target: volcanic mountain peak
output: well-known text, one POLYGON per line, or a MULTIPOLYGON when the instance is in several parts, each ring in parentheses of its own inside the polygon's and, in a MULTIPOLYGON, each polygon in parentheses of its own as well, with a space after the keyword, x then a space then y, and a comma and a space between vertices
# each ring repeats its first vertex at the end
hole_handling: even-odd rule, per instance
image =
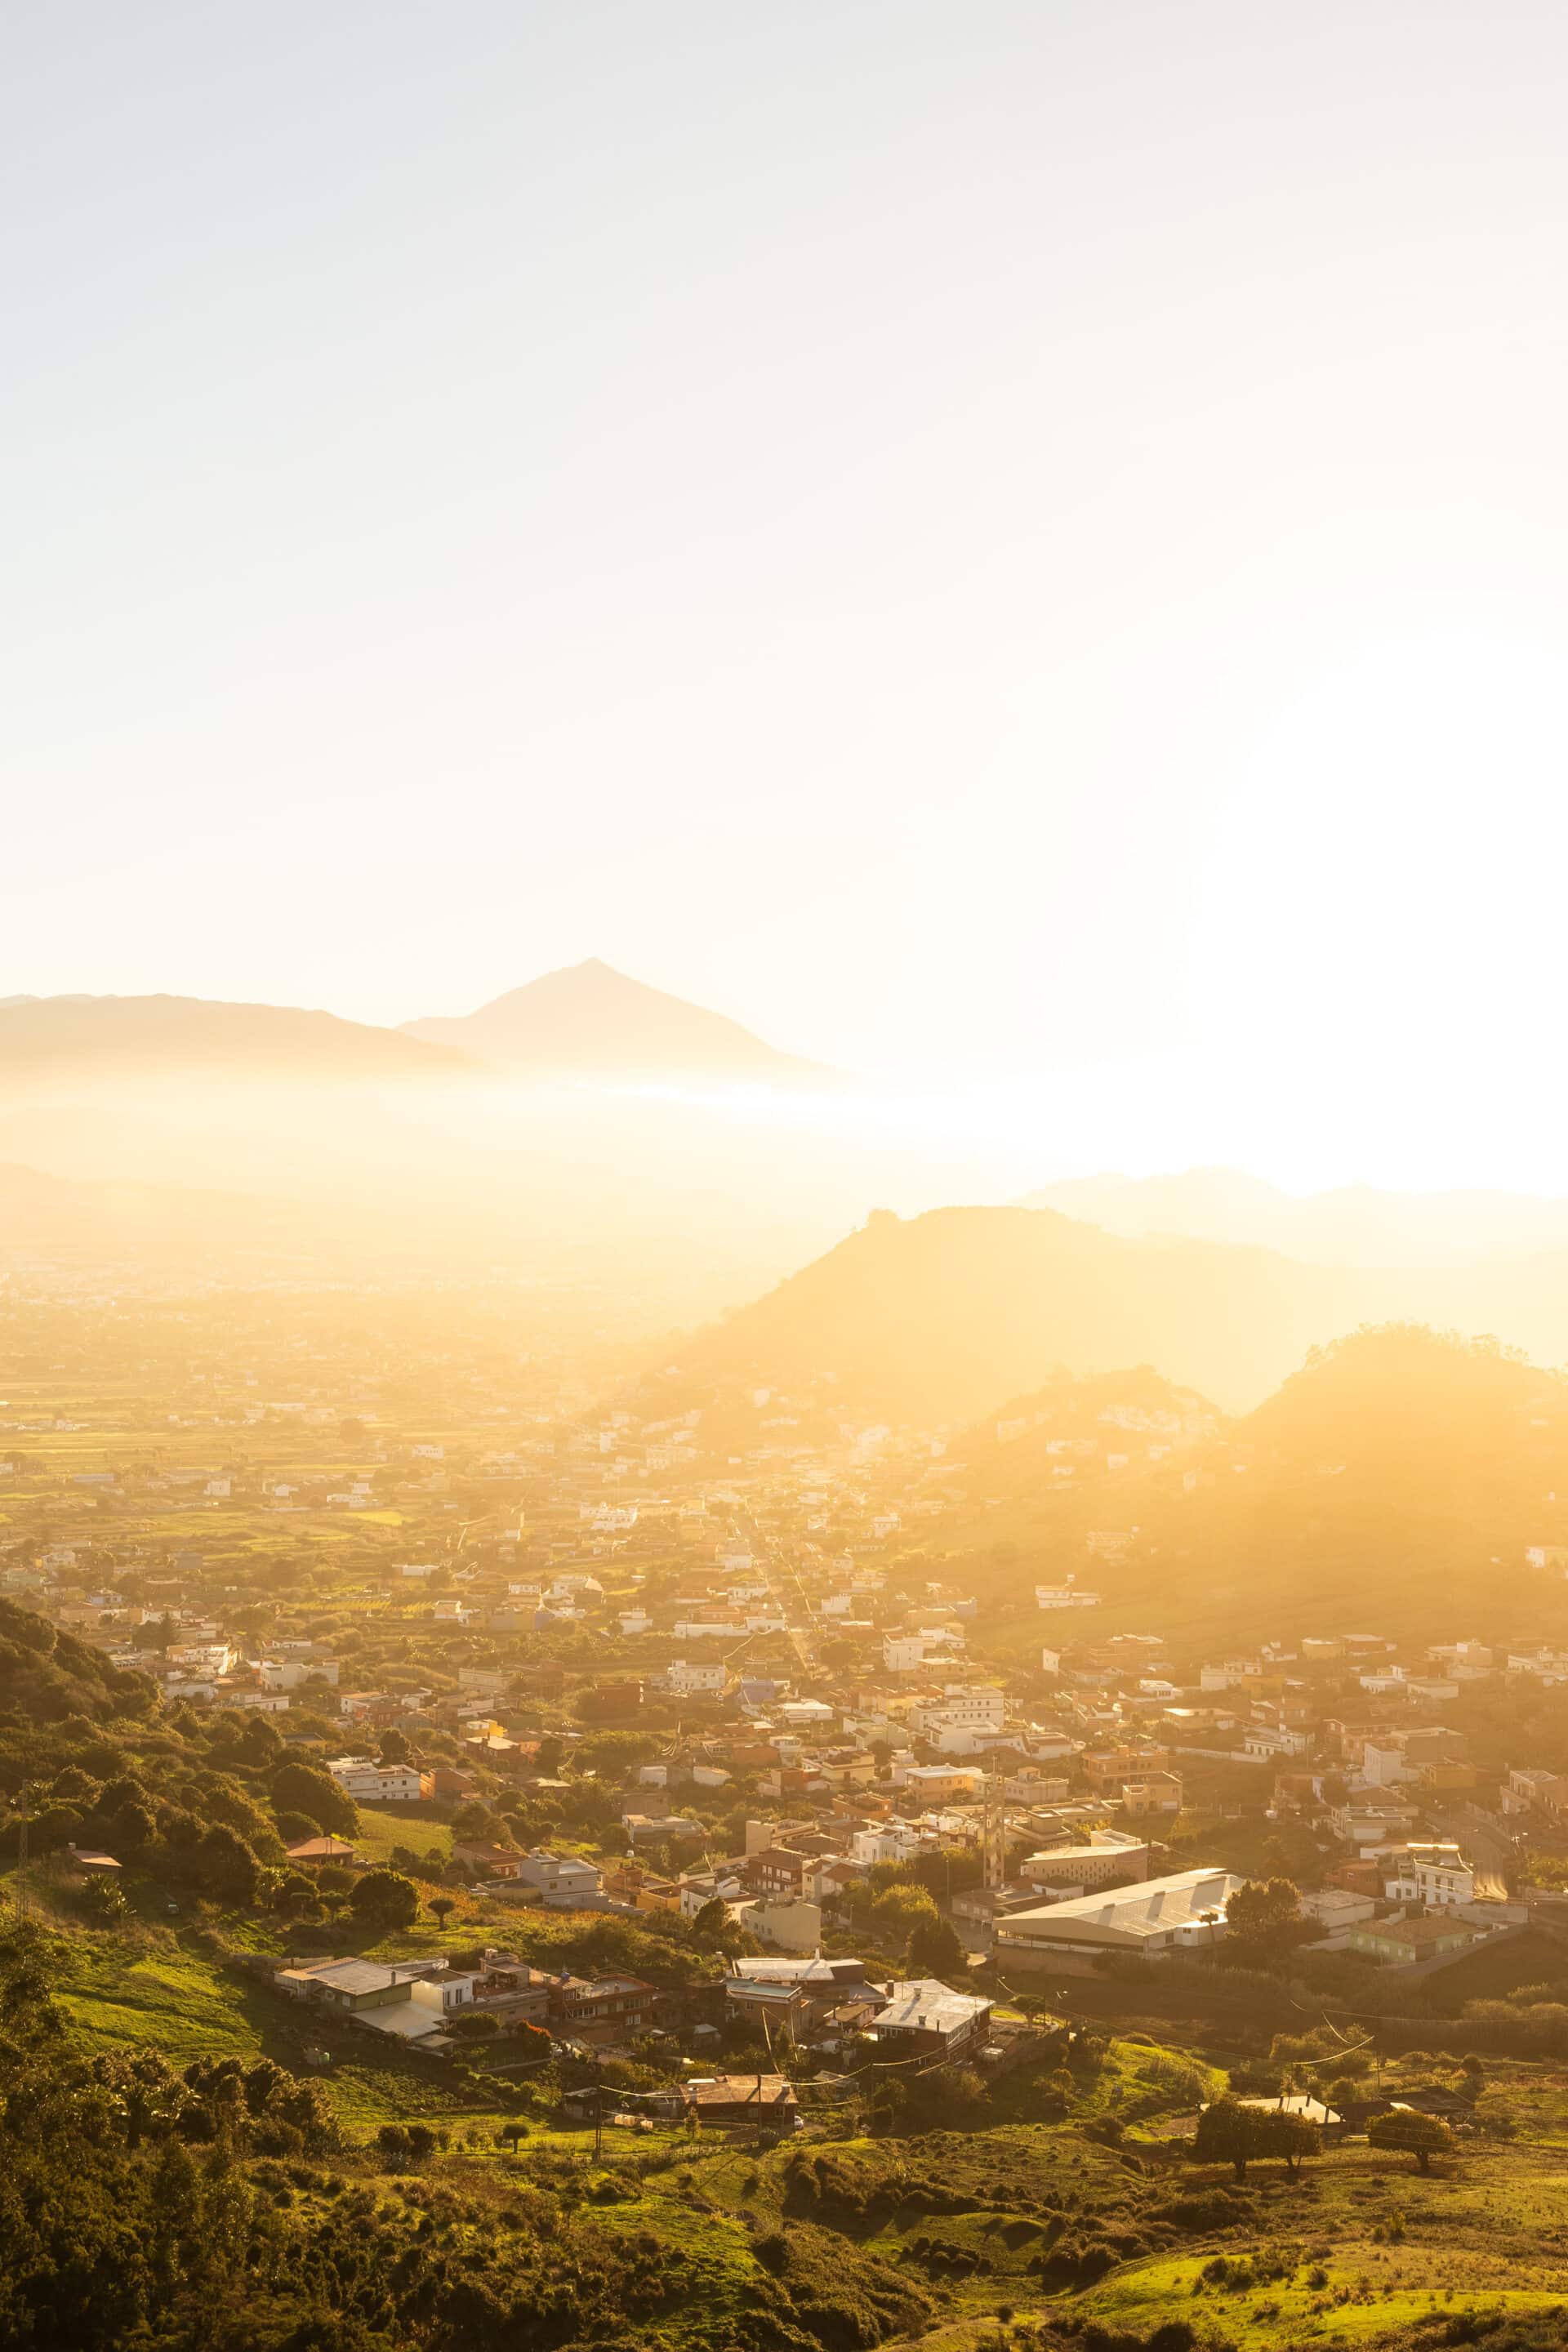
POLYGON ((778 1051, 730 1018, 640 982, 595 958, 544 974, 461 1017, 420 1019, 403 1024, 405 1034, 453 1047, 483 1061, 506 1066, 628 1076, 673 1076, 794 1084, 829 1074, 778 1051))

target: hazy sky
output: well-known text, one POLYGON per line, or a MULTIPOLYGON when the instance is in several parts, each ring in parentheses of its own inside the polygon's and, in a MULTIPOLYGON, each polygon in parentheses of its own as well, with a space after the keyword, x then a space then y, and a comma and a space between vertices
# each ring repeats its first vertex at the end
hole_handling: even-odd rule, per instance
POLYGON ((898 0, 240 5, 11 0, 3 65, 5 826, 0 843, 0 990, 172 991, 314 1003, 376 1021, 465 1009, 542 969, 592 954, 730 1012, 796 1050, 870 1068, 1016 1071, 1033 1117, 1088 1123, 1060 1160, 1245 1157, 1269 1173, 1568 1183, 1568 1126, 1557 1106, 1568 730, 1568 14, 1559 5, 1249 0, 898 0))

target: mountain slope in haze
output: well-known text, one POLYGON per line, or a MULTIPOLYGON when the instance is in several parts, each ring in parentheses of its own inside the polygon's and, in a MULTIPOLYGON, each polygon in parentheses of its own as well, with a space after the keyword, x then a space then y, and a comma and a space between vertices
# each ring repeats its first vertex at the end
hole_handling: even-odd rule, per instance
POLYGON ((1088 1529, 1136 1523, 1148 1475, 1159 1465, 1183 1464, 1228 1425, 1226 1417, 1205 1397, 1143 1366, 1075 1379, 1063 1373, 1029 1394, 1013 1399, 951 1438, 944 1453, 920 1478, 918 1500, 936 1507, 941 1524, 931 1532, 937 1549, 1006 1546, 1010 1559, 1020 1551, 1038 1562, 1044 1547, 1053 1563, 1066 1552, 1069 1570, 1082 1567, 1088 1529))
POLYGON ((1358 1330, 1318 1353, 1207 1453, 1201 1480, 1146 1519, 1164 1538, 1163 1578, 1243 1591, 1265 1609, 1278 1609, 1284 1630, 1409 1631, 1448 1640, 1505 1626, 1518 1633, 1568 1622, 1568 1587, 1526 1566, 1526 1549, 1568 1541, 1568 1381, 1491 1343, 1404 1324, 1358 1330))
POLYGON ((1394 1310, 1392 1277, 1304 1265, 1271 1253, 1163 1238, 1129 1240, 1045 1210, 968 1207, 938 1210, 905 1222, 887 1211, 770 1294, 697 1339, 680 1353, 680 1374, 689 1380, 782 1381, 830 1374, 850 1407, 881 1417, 932 1423, 968 1421, 1064 1369, 1078 1377, 1140 1362, 1233 1410, 1255 1404, 1318 1344, 1394 1310))
POLYGON ((777 1051, 731 1020, 630 979, 595 959, 542 976, 463 1017, 420 1019, 403 1024, 403 1034, 432 1044, 451 1046, 486 1064, 545 1071, 781 1083, 828 1078, 828 1072, 777 1051))
MULTIPOLYGON (((1037 1639, 1031 1589, 1037 1578, 1072 1575, 1103 1597, 1088 1633, 1157 1629, 1188 1663, 1304 1634, 1370 1633, 1398 1641, 1568 1640, 1568 1585, 1558 1570, 1530 1564, 1529 1550, 1568 1543, 1568 1381, 1494 1343, 1396 1323, 1360 1328, 1312 1354, 1249 1415, 1231 1422, 1185 1411, 1179 1391, 1163 1407, 1183 1433, 1108 1426, 1082 1407, 1099 1390, 1136 1409, 1148 1371, 1116 1374, 1089 1387, 1048 1388, 952 1442, 947 1461, 922 1475, 920 1496, 942 1507, 921 1528, 922 1545, 965 1559, 964 1578, 1017 1613, 1020 1641, 1037 1639), (1049 1452, 1050 1440, 1074 1434, 1073 1420, 1094 1444, 1049 1452), (1120 1549, 1106 1553, 1090 1532, 1115 1530, 1120 1549)), ((1057 1635, 1082 1639, 1086 1628, 1051 1620, 1057 1635)))
POLYGON ((1014 1398, 960 1433, 950 1443, 944 1464, 952 1472, 962 1467, 973 1490, 995 1500, 1033 1492, 1040 1482, 1078 1475, 1079 1467, 1129 1466, 1165 1459, 1216 1436, 1226 1419, 1208 1399, 1189 1388, 1179 1387, 1146 1365, 1076 1379, 1064 1374, 1026 1395, 1014 1398))
POLYGON ((460 1053, 389 1030, 346 1021, 324 1012, 164 995, 144 997, 75 996, 15 1000, 0 1005, 0 1080, 47 1081, 59 1075, 127 1076, 197 1074, 241 1077, 439 1077, 461 1073, 468 1066, 460 1053))
POLYGON ((1234 1169, 1214 1168, 1136 1179, 1108 1172, 1052 1184, 1028 1195, 1021 1206, 1053 1209, 1131 1237, 1159 1234, 1267 1247, 1311 1262, 1344 1265, 1417 1265, 1568 1250, 1568 1201, 1482 1191, 1405 1194, 1357 1184, 1300 1198, 1234 1169))
POLYGON ((301 1203, 190 1188, 127 1182, 79 1182, 14 1163, 0 1163, 0 1266, 14 1267, 46 1263, 109 1267, 132 1262, 186 1269, 196 1262, 292 1264, 314 1251, 324 1256, 334 1241, 333 1263, 342 1265, 342 1235, 324 1235, 301 1203))

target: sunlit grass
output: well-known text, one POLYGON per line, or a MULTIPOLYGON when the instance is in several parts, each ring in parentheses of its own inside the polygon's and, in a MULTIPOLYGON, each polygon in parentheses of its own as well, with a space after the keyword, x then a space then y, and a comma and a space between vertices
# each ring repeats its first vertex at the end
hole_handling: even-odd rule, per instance
POLYGON ((395 1808, 362 1807, 353 1843, 357 1851, 371 1861, 384 1862, 395 1847, 402 1846, 421 1856, 437 1855, 449 1859, 454 1843, 451 1823, 395 1808))

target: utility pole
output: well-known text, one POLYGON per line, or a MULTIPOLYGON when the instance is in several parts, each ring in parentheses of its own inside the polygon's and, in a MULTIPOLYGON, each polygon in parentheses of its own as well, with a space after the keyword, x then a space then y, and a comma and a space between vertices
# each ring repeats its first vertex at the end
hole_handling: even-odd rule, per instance
POLYGON ((19 1793, 17 1863, 15 1883, 15 1905, 19 1923, 29 1917, 29 1902, 26 1877, 28 1856, 28 1824, 30 1814, 28 1790, 25 1782, 19 1793))
POLYGON ((1006 1880, 1007 1843, 1006 1815, 1005 1796, 996 1776, 987 1776, 983 1820, 984 1853, 984 1884, 987 1890, 999 1890, 1006 1880))

